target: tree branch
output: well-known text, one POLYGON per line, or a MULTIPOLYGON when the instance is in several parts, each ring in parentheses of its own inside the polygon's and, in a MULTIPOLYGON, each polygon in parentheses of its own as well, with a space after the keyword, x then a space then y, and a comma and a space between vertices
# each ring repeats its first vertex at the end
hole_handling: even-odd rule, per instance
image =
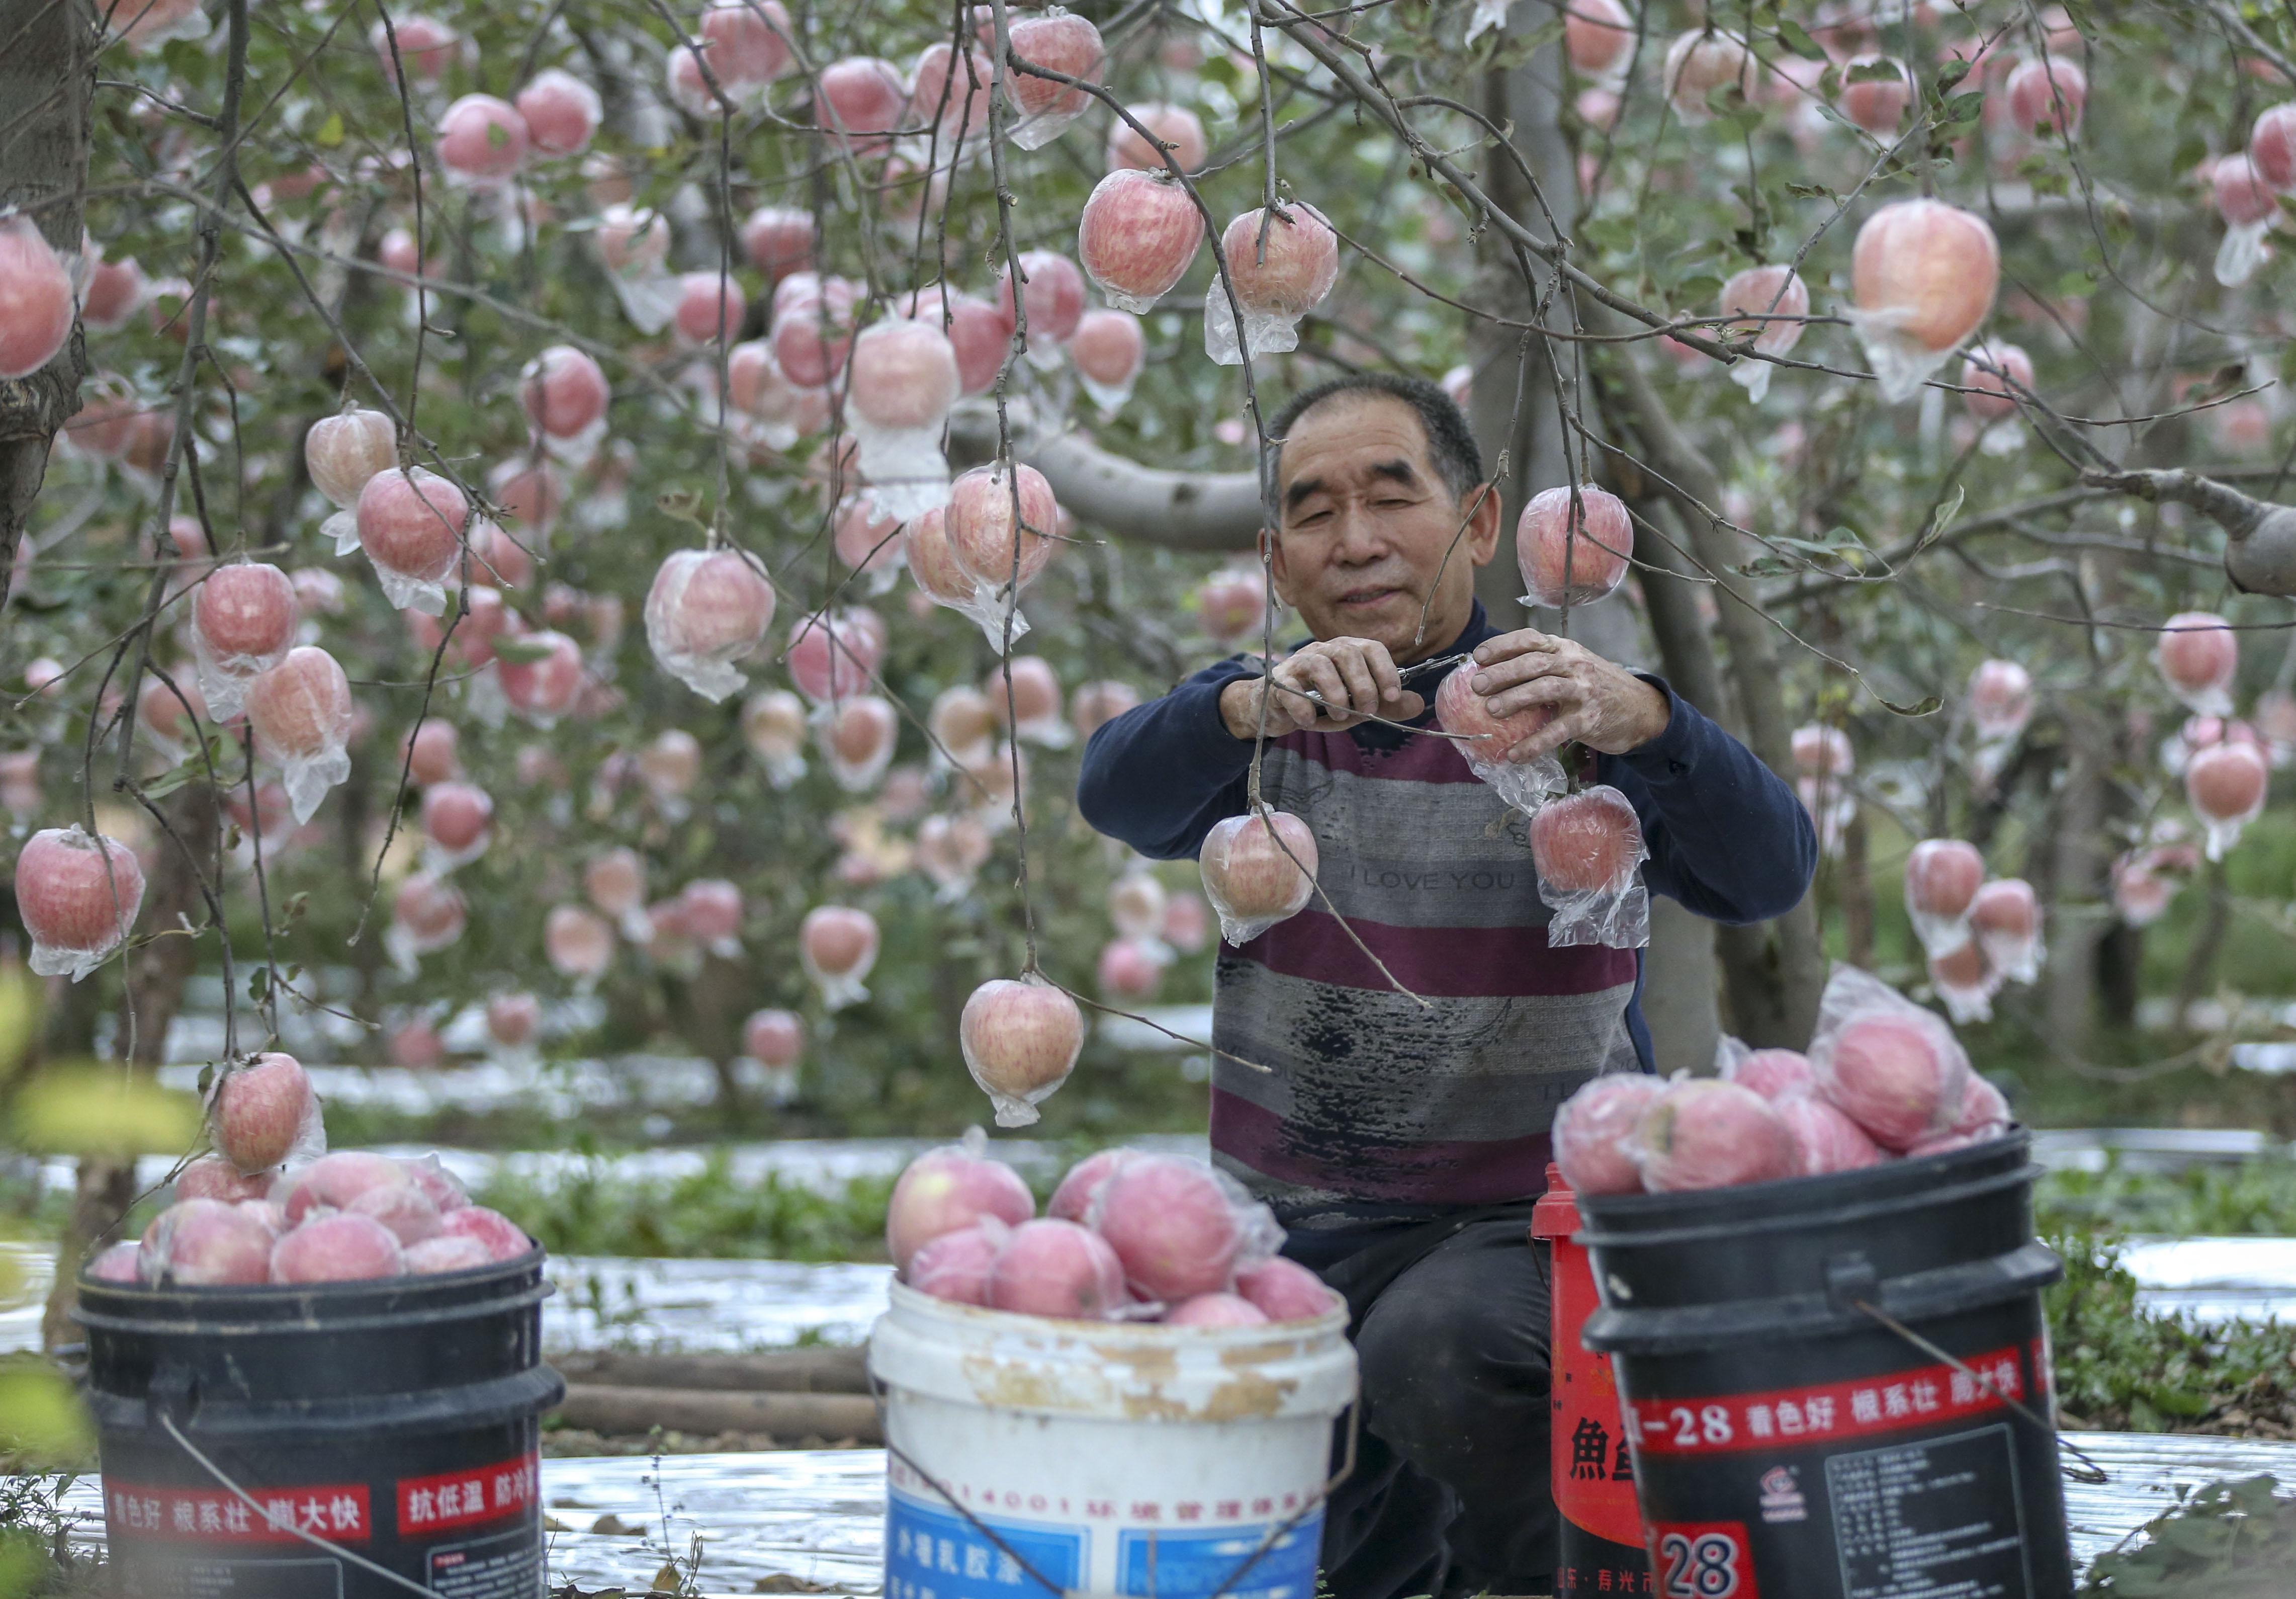
MULTIPOLYGON (((1086 523, 1123 539, 1185 551, 1218 552, 1250 549, 1264 521, 1256 474, 1160 469, 1140 465, 1073 434, 1044 434, 1022 424, 1013 442, 1015 455, 1044 474, 1062 505, 1086 523)), ((996 451, 995 416, 981 408, 967 408, 952 419, 949 443, 953 466, 990 460, 996 451)), ((1024 423, 1019 407, 1013 407, 1013 421, 1024 423)))
POLYGON ((2182 469, 2166 470, 2136 469, 2122 471, 2091 470, 2081 474, 2083 484, 2133 496, 2152 502, 2169 501, 2192 506, 2216 520, 2235 541, 2254 532, 2268 515, 2278 507, 2254 499, 2218 481, 2182 469))

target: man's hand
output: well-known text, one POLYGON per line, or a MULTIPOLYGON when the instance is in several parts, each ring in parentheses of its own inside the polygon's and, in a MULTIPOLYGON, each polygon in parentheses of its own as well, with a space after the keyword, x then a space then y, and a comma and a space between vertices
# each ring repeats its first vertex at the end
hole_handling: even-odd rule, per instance
POLYGON ((1538 707, 1548 707, 1554 717, 1538 733, 1507 751, 1507 760, 1527 762, 1575 740, 1603 754, 1622 754, 1659 737, 1668 727, 1671 714, 1664 694, 1575 641, 1524 630, 1488 639, 1472 652, 1477 672, 1470 687, 1488 698, 1489 713, 1500 720, 1538 707))
POLYGON ((1265 729, 1271 738, 1299 729, 1336 731, 1358 724, 1366 713, 1404 722, 1420 714, 1425 705, 1420 694, 1406 690, 1386 646, 1374 640, 1343 638, 1313 642, 1278 663, 1267 680, 1256 676, 1238 680, 1223 688, 1218 705, 1230 735, 1244 740, 1255 739, 1262 725, 1261 700, 1266 699, 1265 729), (1313 692, 1323 704, 1305 696, 1313 692))

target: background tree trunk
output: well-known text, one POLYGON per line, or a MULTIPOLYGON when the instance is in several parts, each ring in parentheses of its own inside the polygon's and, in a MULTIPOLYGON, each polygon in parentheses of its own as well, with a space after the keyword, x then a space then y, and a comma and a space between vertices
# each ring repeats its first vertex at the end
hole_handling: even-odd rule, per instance
MULTIPOLYGON (((158 863, 151 874, 139 925, 149 942, 126 959, 118 1046, 127 1070, 150 1076, 166 1059, 167 1038, 197 960, 201 938, 182 929, 203 925, 207 912, 195 865, 171 842, 162 840, 158 863)), ((58 1249, 57 1274, 43 1319, 43 1339, 48 1348, 79 1340, 70 1313, 77 1304, 76 1282, 81 1262, 110 1242, 136 1197, 134 1159, 87 1155, 79 1160, 75 1201, 58 1249)), ((176 836, 198 848, 217 837, 217 796, 211 787, 201 781, 187 784, 164 808, 176 836)))
MULTIPOLYGON (((1513 533, 1524 503, 1542 490, 1569 483, 1574 473, 1557 396, 1557 348, 1550 342, 1476 317, 1467 326, 1472 378, 1471 421, 1501 496, 1502 530, 1497 554, 1477 575, 1477 592, 1494 624, 1567 633, 1605 657, 1641 670, 1661 664, 1675 676, 1662 639, 1654 650, 1622 592, 1565 615, 1545 607, 1525 607, 1513 533)), ((1551 41, 1521 64, 1486 74, 1481 109, 1496 126, 1513 128, 1514 147, 1539 184, 1536 197, 1512 161, 1494 153, 1481 177, 1488 194, 1543 235, 1548 210, 1565 232, 1575 226, 1578 203, 1575 154, 1560 124, 1562 61, 1559 44, 1551 41)), ((1710 1067, 1719 1027, 1715 927, 1669 900, 1652 902, 1643 1005, 1660 1072, 1710 1067)), ((1476 304, 1510 319, 1529 320, 1553 275, 1541 268, 1535 289, 1526 283, 1515 251, 1495 229, 1483 235, 1476 304)), ((1552 20, 1541 6, 1518 4, 1510 14, 1509 33, 1521 38, 1552 20)))
MULTIPOLYGON (((0 211, 22 207, 54 249, 77 253, 81 250, 94 54, 99 32, 81 0, 9 0, 0 6, 0 107, 6 107, 0 130, 0 211)), ((87 372, 82 331, 76 326, 62 349, 44 368, 20 380, 0 380, 0 603, 4 603, 55 434, 79 406, 78 389, 87 372)))
POLYGON ((2047 945, 2045 1005, 2049 1036, 2058 1049, 2076 1056, 2087 1052, 2094 1022, 2095 947, 2110 917, 2105 903, 2106 855, 2101 840, 2108 775, 2103 754, 2109 747, 2109 730, 2082 712, 2068 710, 2065 770, 2058 795, 2050 854, 2053 921, 2047 945))
POLYGON ((742 1026, 754 1003, 754 982, 746 966, 714 954, 704 954, 702 968, 690 982, 685 983, 679 1037, 707 1058, 718 1082, 718 1114, 728 1130, 745 1127, 750 1121, 750 1109, 734 1066, 742 1052, 742 1026))
MULTIPOLYGON (((1730 729, 1779 776, 1792 781, 1791 721, 1784 702, 1771 623, 1758 608, 1745 580, 1732 577, 1742 559, 1735 538, 1699 507, 1718 507, 1723 486, 1718 472, 1670 415, 1628 350, 1610 356, 1603 371, 1614 422, 1634 440, 1638 457, 1667 481, 1659 486, 1672 503, 1689 556, 1667 549, 1667 568, 1714 590, 1718 629, 1728 651, 1726 669, 1740 721, 1730 729)), ((1806 1047, 1814 1025, 1826 968, 1812 900, 1808 894, 1788 912, 1752 932, 1725 930, 1734 940, 1761 936, 1764 947, 1725 956, 1731 1019, 1743 1039, 1758 1046, 1806 1047)), ((1629 499, 1649 499, 1639 475, 1621 486, 1629 499)), ((1693 635, 1678 625, 1673 631, 1685 644, 1693 635)))
MULTIPOLYGON (((1466 325, 1472 380, 1471 421, 1503 500, 1499 556, 1478 573, 1478 592, 1496 626, 1520 625, 1521 582, 1513 552, 1513 531, 1524 502, 1538 490, 1568 482, 1563 424, 1556 404, 1554 345, 1479 317, 1466 325)), ((1551 42, 1520 65, 1485 75, 1480 108, 1495 126, 1513 128, 1513 146, 1534 176, 1557 225, 1566 231, 1576 223, 1576 161, 1561 128, 1558 93, 1562 69, 1560 43, 1551 42)), ((1541 268, 1535 289, 1524 277, 1515 248, 1494 228, 1478 240, 1477 307, 1516 322, 1529 320, 1552 284, 1552 274, 1541 268)), ((1547 234, 1538 202, 1513 161, 1494 149, 1480 177, 1487 193, 1510 212, 1547 234)), ((1521 38, 1548 20, 1540 7, 1519 4, 1506 26, 1511 38, 1521 38)))

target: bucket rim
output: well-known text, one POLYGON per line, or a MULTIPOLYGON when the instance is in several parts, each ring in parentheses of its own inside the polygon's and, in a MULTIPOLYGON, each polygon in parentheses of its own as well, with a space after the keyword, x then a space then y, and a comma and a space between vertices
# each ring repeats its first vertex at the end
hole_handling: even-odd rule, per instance
POLYGON ((296 1331, 296 1323, 279 1319, 280 1313, 308 1301, 324 1319, 300 1330, 333 1334, 378 1323, 398 1325, 422 1320, 424 1312, 492 1313, 538 1303, 555 1293, 555 1286, 541 1274, 548 1253, 539 1244, 517 1257, 452 1272, 297 1284, 157 1285, 95 1280, 80 1272, 71 1318, 84 1326, 135 1334, 193 1331, 203 1333, 296 1331), (387 1299, 406 1308, 363 1317, 356 1312, 387 1299), (523 1282, 522 1292, 488 1296, 480 1290, 523 1282))
POLYGON ((1147 1347, 1244 1348, 1259 1344, 1290 1345, 1307 1339, 1320 1341, 1333 1332, 1344 1333, 1348 1319, 1344 1305, 1311 1320, 1275 1321, 1231 1328, 1185 1327, 1149 1321, 1067 1319, 979 1306, 928 1295, 896 1279, 888 1283, 892 1307, 949 1323, 988 1331, 1007 1330, 1091 1337, 1097 1340, 1112 1337, 1147 1347))
POLYGON ((871 1389, 890 1414, 918 1399, 991 1413, 1101 1422, 1179 1425, 1291 1422, 1312 1417, 1325 1426, 1356 1398, 1357 1359, 1339 1310, 1316 1319, 1228 1328, 1199 1328, 1146 1323, 1070 1321, 952 1303, 896 1282, 867 1341, 871 1389))
POLYGON ((1578 1198, 1582 1225, 1574 1240, 1593 1248, 1622 1249, 1683 1243, 1721 1233, 1784 1231, 1851 1223, 1921 1205, 2031 1185, 2046 1169, 2030 1158, 2030 1133, 2021 1126, 1996 1140, 1934 1155, 1901 1158, 1857 1170, 1710 1189, 1578 1198), (1927 1181, 1931 1174, 1948 1176, 1961 1167, 1996 1167, 1952 1183, 1927 1181))

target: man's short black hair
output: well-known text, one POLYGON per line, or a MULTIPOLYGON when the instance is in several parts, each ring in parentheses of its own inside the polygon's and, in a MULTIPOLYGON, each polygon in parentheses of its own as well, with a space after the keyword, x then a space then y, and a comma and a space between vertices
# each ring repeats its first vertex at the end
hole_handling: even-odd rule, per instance
POLYGON ((1456 498, 1462 499, 1484 480, 1480 450, 1464 412, 1439 384, 1418 377, 1386 373, 1360 373, 1343 375, 1297 393, 1281 408, 1269 425, 1260 464, 1260 488, 1269 528, 1281 526, 1280 461, 1283 444, 1299 418, 1325 401, 1350 394, 1384 395, 1401 400, 1415 412, 1423 425, 1433 466, 1456 498))

